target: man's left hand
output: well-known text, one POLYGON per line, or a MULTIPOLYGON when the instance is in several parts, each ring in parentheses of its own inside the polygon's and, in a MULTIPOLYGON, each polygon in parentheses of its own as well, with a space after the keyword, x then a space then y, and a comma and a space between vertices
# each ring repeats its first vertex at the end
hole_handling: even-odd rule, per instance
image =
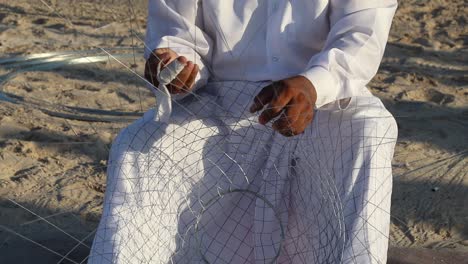
POLYGON ((307 127, 312 122, 314 115, 314 108, 317 98, 316 90, 312 83, 306 78, 301 75, 275 82, 268 86, 264 87, 260 93, 255 97, 254 102, 250 108, 250 112, 253 113, 262 110, 267 105, 266 109, 259 115, 259 123, 264 125, 273 119, 280 116, 272 125, 273 129, 285 136, 289 137, 303 133, 307 127))

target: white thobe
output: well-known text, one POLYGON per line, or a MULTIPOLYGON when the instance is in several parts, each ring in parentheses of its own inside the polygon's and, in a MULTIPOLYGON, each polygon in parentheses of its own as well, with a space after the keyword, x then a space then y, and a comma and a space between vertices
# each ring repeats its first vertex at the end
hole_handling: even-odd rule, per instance
POLYGON ((391 161, 397 134, 396 123, 379 99, 372 96, 364 87, 378 69, 397 1, 338 0, 334 1, 238 0, 174 1, 150 0, 146 45, 149 51, 161 47, 169 47, 200 65, 202 69, 193 95, 166 101, 170 105, 161 105, 162 98, 158 98, 159 105, 120 133, 113 144, 108 162, 108 178, 102 218, 94 240, 89 263, 376 263, 386 263, 390 217, 389 213, 392 180, 391 161), (313 123, 301 136, 286 138, 257 122, 257 115, 247 111, 255 95, 269 82, 300 74, 310 79, 316 88, 319 99, 313 123))
POLYGON ((303 75, 313 83, 317 91, 318 99, 316 104, 318 107, 335 100, 369 93, 365 86, 376 73, 384 52, 393 16, 397 6, 397 0, 222 0, 150 0, 145 52, 146 57, 156 48, 168 47, 198 64, 201 69, 197 86, 202 88, 210 78, 216 80, 274 81, 297 75, 303 75))

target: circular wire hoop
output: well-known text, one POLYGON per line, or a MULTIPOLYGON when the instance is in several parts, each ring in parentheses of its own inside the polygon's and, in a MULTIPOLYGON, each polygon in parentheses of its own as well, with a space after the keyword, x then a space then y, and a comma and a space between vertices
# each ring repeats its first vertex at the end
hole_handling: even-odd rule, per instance
POLYGON ((199 252, 202 257, 203 261, 207 264, 212 264, 215 262, 210 262, 207 258, 203 252, 201 239, 198 235, 200 230, 200 223, 203 217, 204 212, 214 203, 215 203, 220 199, 227 195, 235 193, 241 193, 245 195, 250 195, 261 200, 271 208, 274 211, 278 221, 279 221, 281 239, 278 247, 277 252, 273 259, 267 263, 271 264, 275 263, 279 256, 281 252, 281 243, 285 238, 285 236, 283 224, 278 216, 277 212, 274 210, 274 206, 267 200, 263 197, 259 195, 255 192, 250 190, 234 189, 224 192, 220 192, 218 196, 216 196, 209 200, 201 207, 203 208, 197 220, 195 227, 195 237, 198 242, 199 246, 199 252))

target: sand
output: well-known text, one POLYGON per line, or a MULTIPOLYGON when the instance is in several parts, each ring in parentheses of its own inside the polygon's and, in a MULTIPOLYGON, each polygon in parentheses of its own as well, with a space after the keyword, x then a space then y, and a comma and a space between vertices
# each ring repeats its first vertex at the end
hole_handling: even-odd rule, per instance
MULTIPOLYGON (((143 81, 130 73, 130 69, 142 74, 144 62, 139 53, 134 57, 126 58, 124 67, 111 58, 100 63, 25 71, 5 80, 5 74, 12 71, 4 64, 0 68, 0 90, 16 99, 16 103, 0 101, 0 263, 71 263, 85 261, 101 212, 105 181, 106 160, 112 140, 120 130, 154 104, 154 98, 145 88, 143 81), (89 109, 107 110, 104 114, 96 114, 89 109), (124 112, 124 116, 115 116, 114 112, 124 112)), ((466 27, 466 5, 464 0, 407 0, 401 2, 394 23, 385 57, 379 72, 369 86, 372 92, 381 99, 396 117, 399 127, 399 135, 394 162, 394 189, 393 193, 390 263, 464 263, 468 257, 468 178, 467 174, 468 126, 468 33, 466 27)), ((0 56, 4 57, 60 51, 92 50, 97 48, 128 47, 142 47, 141 40, 144 36, 145 10, 143 1, 134 1, 134 8, 129 9, 126 1, 74 1, 70 0, 52 1, 0 0, 0 56)))

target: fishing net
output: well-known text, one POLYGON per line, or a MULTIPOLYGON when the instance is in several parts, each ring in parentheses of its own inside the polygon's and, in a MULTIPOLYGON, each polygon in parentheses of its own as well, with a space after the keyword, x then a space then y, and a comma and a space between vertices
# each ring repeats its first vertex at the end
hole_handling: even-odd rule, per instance
MULTIPOLYGON (((40 156, 34 161, 8 153, 8 167, 25 168, 14 172, 9 181, 1 180, 2 188, 21 186, 30 188, 23 197, 2 190, 2 206, 15 218, 0 224, 0 254, 6 263, 20 262, 67 263, 238 263, 359 263, 367 261, 381 264, 379 250, 387 250, 386 241, 389 237, 391 187, 393 179, 414 180, 415 174, 427 172, 466 155, 466 151, 426 164, 392 177, 392 160, 397 131, 393 117, 376 97, 364 97, 337 101, 318 109, 312 125, 300 136, 287 138, 258 123, 258 113, 250 114, 247 110, 255 96, 270 83, 213 80, 205 87, 183 99, 171 99, 164 87, 156 88, 143 78, 144 29, 145 1, 129 1, 99 3, 67 1, 62 3, 42 1, 42 15, 52 16, 64 23, 58 30, 82 37, 79 32, 86 21, 76 21, 64 8, 103 13, 96 35, 103 34, 117 20, 127 27, 125 35, 119 35, 115 44, 107 46, 106 39, 91 49, 62 52, 48 52, 1 59, 0 99, 6 104, 20 106, 28 116, 44 126, 27 132, 17 129, 12 131, 28 138, 18 138, 22 145, 12 145, 6 140, 5 148, 19 148, 18 152, 31 151, 40 156), (63 84, 48 88, 50 81, 41 78, 42 74, 57 74, 64 75, 63 84), (56 151, 64 153, 64 159, 44 156, 51 145, 61 147, 56 151), (62 134, 46 133, 47 123, 61 128, 62 134), (39 82, 42 92, 31 92, 28 82, 39 82), (74 159, 73 163, 62 163, 67 159, 74 159), (81 90, 81 94, 74 94, 73 89, 81 90), (40 143, 28 145, 23 141, 40 143), (28 257, 28 248, 34 258, 28 257)), ((404 221, 394 218, 393 222, 406 233, 404 221)))

